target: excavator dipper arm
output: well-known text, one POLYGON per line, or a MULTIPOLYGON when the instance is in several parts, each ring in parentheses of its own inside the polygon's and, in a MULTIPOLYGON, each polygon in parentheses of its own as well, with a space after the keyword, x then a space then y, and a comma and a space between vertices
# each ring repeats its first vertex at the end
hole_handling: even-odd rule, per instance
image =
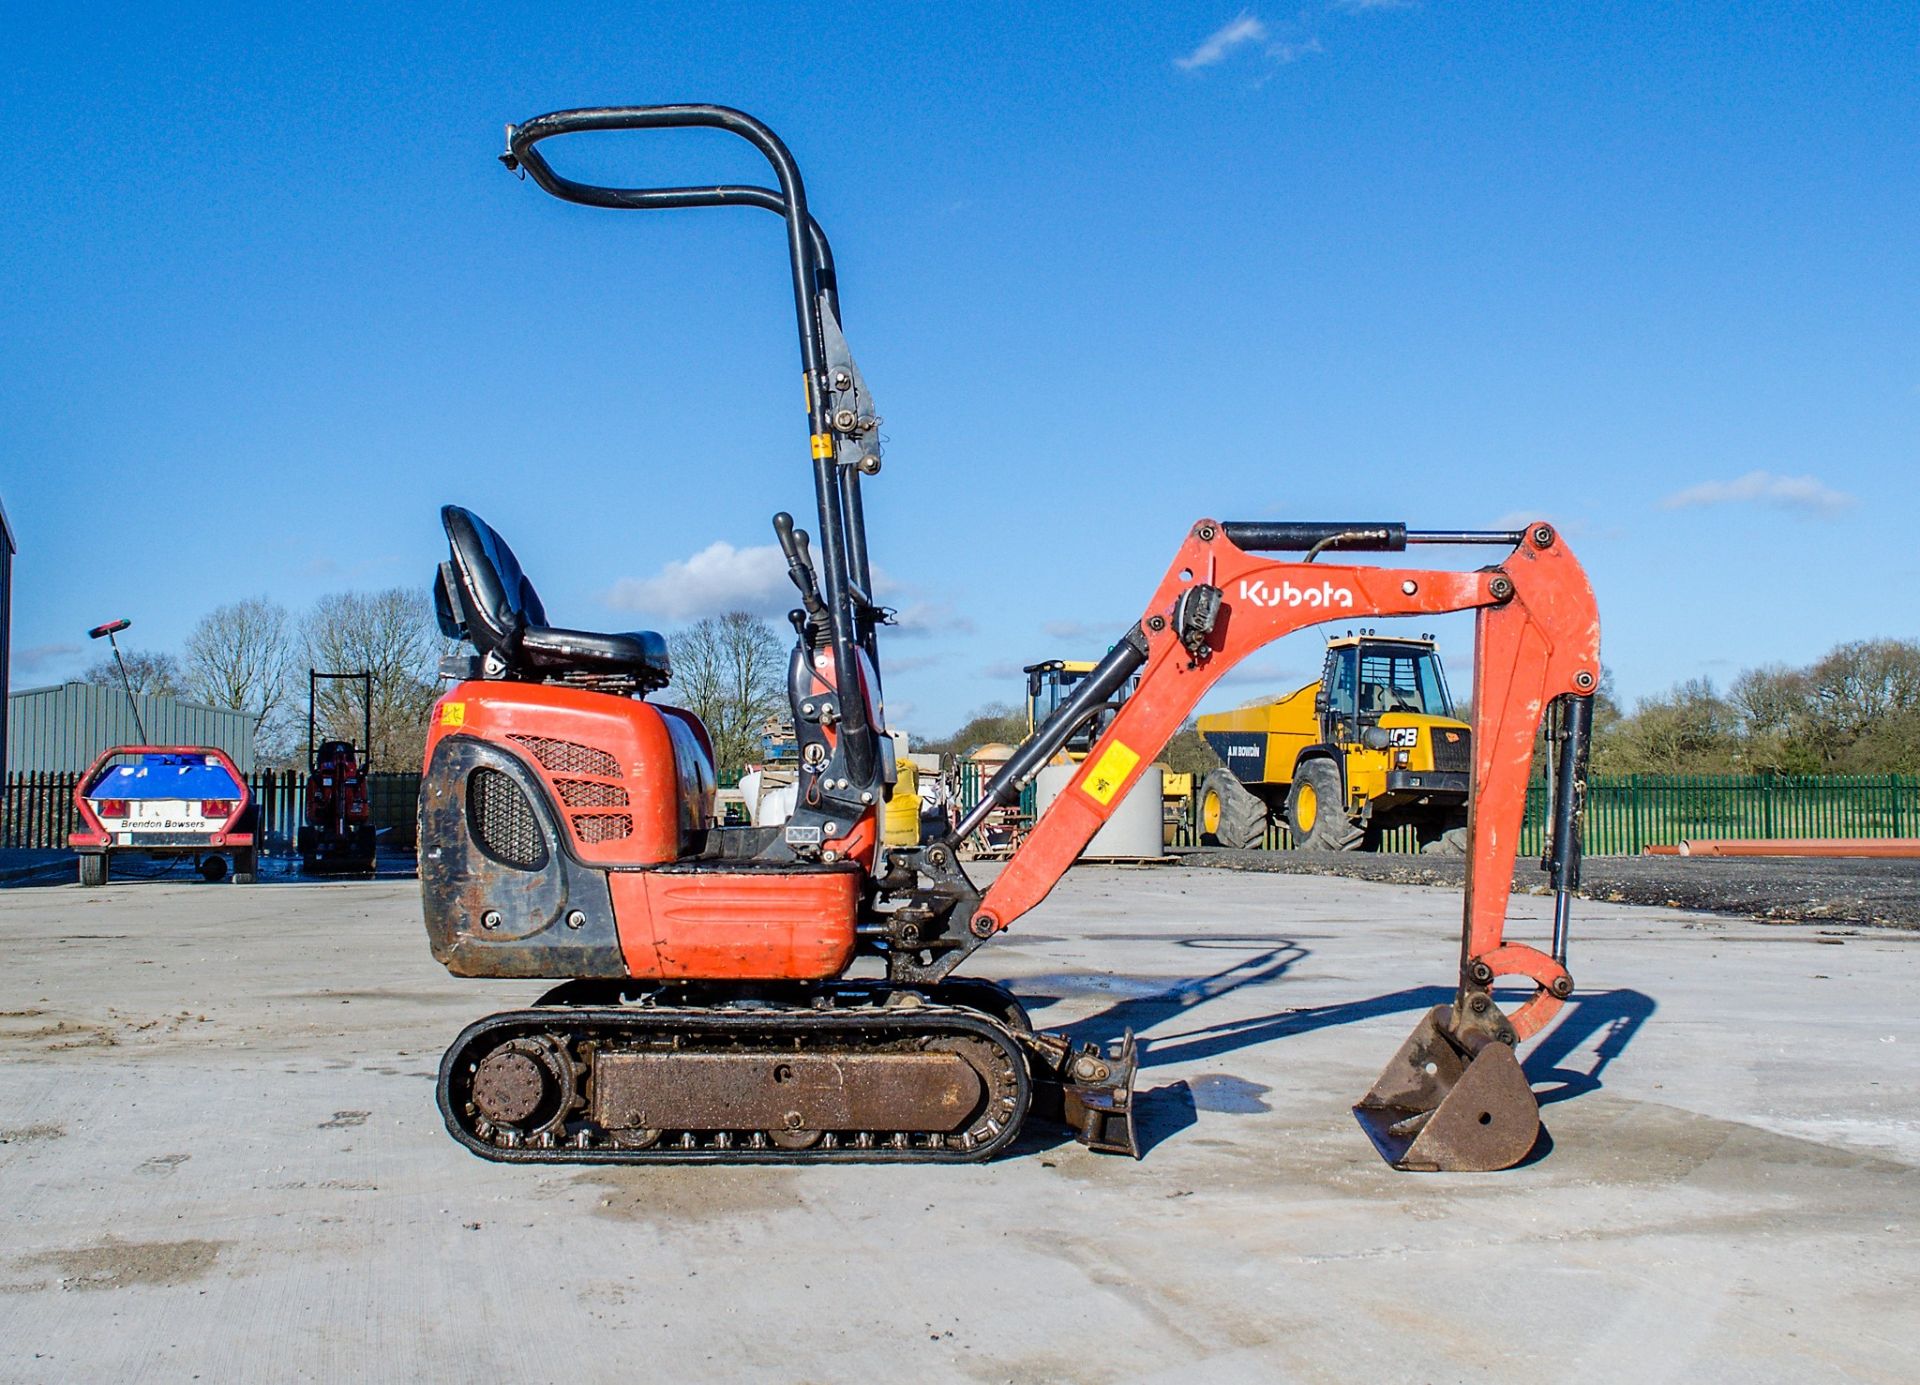
MULTIPOLYGON (((1455 1002, 1426 1017, 1356 1113, 1389 1160, 1407 1168, 1495 1168, 1523 1159, 1538 1134, 1538 1110, 1511 1051, 1552 1019, 1573 987, 1564 959, 1564 897, 1556 911, 1555 954, 1506 938, 1506 917, 1534 747, 1550 704, 1562 697, 1585 705, 1561 722, 1583 738, 1600 672, 1598 615, 1587 576, 1554 528, 1528 525, 1499 565, 1468 572, 1333 565, 1312 561, 1326 547, 1398 548, 1409 542, 1487 542, 1487 535, 1410 535, 1400 526, 1225 525, 1206 520, 1194 525, 1129 640, 1141 667, 1140 681, 1077 771, 979 902, 967 924, 973 941, 989 938, 1041 902, 1211 687, 1242 659, 1283 636, 1331 620, 1477 611, 1473 706, 1474 756, 1459 986, 1455 1002), (1503 977, 1530 983, 1533 992, 1509 1017, 1494 1002, 1492 988, 1503 977), (1301 561, 1277 561, 1242 547, 1234 537, 1265 547, 1306 548, 1301 561)), ((1571 810, 1556 811, 1555 884, 1566 896, 1578 881, 1579 810, 1584 800, 1584 744, 1564 756, 1555 787, 1571 810)), ((1017 756, 1002 773, 1024 773, 1017 756)))

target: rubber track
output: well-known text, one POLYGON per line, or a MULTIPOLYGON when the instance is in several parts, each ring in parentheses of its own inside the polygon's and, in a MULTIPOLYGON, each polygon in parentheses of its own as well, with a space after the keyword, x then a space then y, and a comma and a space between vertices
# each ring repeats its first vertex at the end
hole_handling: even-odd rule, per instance
POLYGON ((496 1014, 469 1025, 446 1051, 439 1069, 437 1100, 448 1130, 469 1152, 496 1162, 562 1164, 680 1164, 965 1163, 988 1160, 1016 1139, 1032 1104, 1031 1072, 1020 1044, 1003 1024, 977 1011, 938 1007, 840 1012, 554 1006, 496 1014), (895 1148, 889 1143, 895 1131, 836 1132, 809 1149, 754 1148, 737 1142, 726 1148, 714 1146, 710 1132, 693 1148, 684 1147, 681 1131, 665 1132, 657 1145, 642 1149, 557 1143, 551 1147, 496 1145, 466 1128, 452 1101, 452 1080, 459 1064, 479 1041, 541 1035, 562 1038, 570 1051, 582 1039, 611 1044, 666 1034, 723 1036, 730 1040, 766 1038, 777 1041, 830 1035, 885 1044, 916 1035, 981 1037, 998 1046, 1011 1060, 1016 1086, 1014 1110, 1000 1134, 967 1150, 956 1146, 895 1148), (874 1143, 864 1148, 848 1142, 864 1132, 874 1143))

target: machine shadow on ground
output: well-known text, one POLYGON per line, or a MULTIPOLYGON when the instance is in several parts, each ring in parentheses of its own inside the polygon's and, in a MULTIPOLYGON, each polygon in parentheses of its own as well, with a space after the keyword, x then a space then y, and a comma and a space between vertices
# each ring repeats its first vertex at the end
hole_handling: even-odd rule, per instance
MULTIPOLYGON (((1604 1069, 1622 1054, 1658 1004, 1642 991, 1622 988, 1576 996, 1565 1006, 1558 1021, 1526 1054, 1522 1065, 1531 1085, 1552 1084, 1537 1093, 1542 1106, 1600 1090, 1604 1069), (1569 1059, 1598 1035, 1588 1070, 1567 1066, 1569 1059)), ((1356 1001, 1299 1008, 1154 1035, 1142 1046, 1141 1069, 1208 1060, 1279 1039, 1397 1014, 1416 1015, 1454 1000, 1453 987, 1427 986, 1404 989, 1356 1001)), ((1106 1043, 1129 1031, 1143 1033, 1223 995, 1280 980, 1312 952, 1291 939, 1197 936, 1175 940, 1178 946, 1211 950, 1252 947, 1257 950, 1217 972, 1128 995, 1072 1027, 1076 1037, 1106 1043)), ((1142 1154, 1196 1123, 1201 1107, 1190 1081, 1183 1079, 1135 1093, 1136 1132, 1142 1154)), ((1030 1010, 1044 1009, 1063 997, 1046 993, 1083 978, 1051 973, 1016 983, 1042 988, 1020 997, 1030 1010)), ((1017 1147, 1031 1153, 1065 1142, 1050 1135, 1024 1138, 1017 1147)), ((1540 1142, 1524 1162, 1536 1162, 1552 1150, 1552 1141, 1543 1128, 1540 1142)), ((1128 986, 1128 978, 1087 977, 1099 989, 1128 986)))

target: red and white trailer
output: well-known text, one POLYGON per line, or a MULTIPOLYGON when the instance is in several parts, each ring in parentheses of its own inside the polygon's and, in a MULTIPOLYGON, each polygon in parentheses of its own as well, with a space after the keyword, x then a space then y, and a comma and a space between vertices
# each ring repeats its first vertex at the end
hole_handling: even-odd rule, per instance
POLYGON ((116 853, 193 856, 203 877, 214 882, 231 873, 234 883, 253 883, 256 869, 253 801, 244 777, 224 751, 209 746, 118 746, 101 753, 75 787, 74 803, 83 827, 68 838, 79 859, 79 883, 83 886, 105 885, 110 873, 110 857, 116 853))

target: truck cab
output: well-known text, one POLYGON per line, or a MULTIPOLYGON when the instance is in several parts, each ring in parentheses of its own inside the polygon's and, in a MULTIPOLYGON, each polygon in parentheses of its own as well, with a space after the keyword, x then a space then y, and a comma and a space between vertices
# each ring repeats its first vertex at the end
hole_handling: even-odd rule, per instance
POLYGON ((1436 645, 1431 636, 1388 637, 1364 630, 1329 639, 1319 680, 1269 703, 1199 718, 1200 731, 1225 766, 1202 785, 1201 834, 1223 845, 1258 845, 1272 816, 1284 816, 1296 846, 1343 850, 1373 845, 1396 826, 1411 825, 1422 845, 1445 845, 1448 834, 1464 826, 1471 773, 1471 729, 1457 715, 1436 645))

